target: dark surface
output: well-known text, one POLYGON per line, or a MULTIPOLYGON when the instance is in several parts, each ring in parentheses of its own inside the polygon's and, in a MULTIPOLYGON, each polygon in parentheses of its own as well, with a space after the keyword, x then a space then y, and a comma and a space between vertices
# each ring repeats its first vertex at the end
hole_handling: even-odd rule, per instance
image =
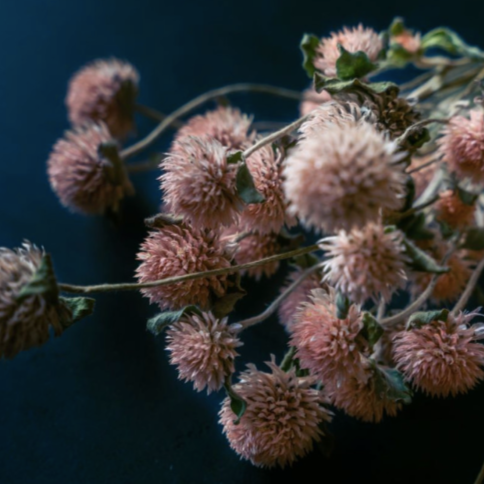
MULTIPOLYGON (((142 74, 141 101, 168 112, 203 91, 232 82, 255 81, 302 89, 308 84, 300 66, 299 39, 304 31, 324 34, 345 24, 365 23, 383 30, 395 15, 405 15, 408 24, 424 31, 443 23, 462 33, 469 43, 484 46, 484 2, 433 2, 376 3, 273 0, 237 2, 193 1, 29 0, 0 2, 0 44, 2 48, 0 86, 0 246, 18 246, 24 237, 44 246, 54 255, 56 269, 63 282, 86 283, 130 280, 135 267, 134 254, 145 233, 141 219, 155 211, 160 198, 154 173, 136 176, 137 196, 126 205, 124 224, 118 229, 101 219, 73 216, 61 207, 49 188, 44 167, 51 145, 67 126, 63 104, 67 79, 81 65, 94 58, 114 55, 130 60, 142 74)), ((211 483, 325 482, 330 483, 472 483, 484 458, 484 387, 459 398, 440 401, 417 396, 414 405, 380 425, 363 424, 338 414, 332 427, 336 437, 336 449, 330 461, 315 453, 285 472, 260 470, 240 460, 229 448, 216 421, 221 394, 208 397, 177 381, 175 370, 168 365, 162 338, 156 339, 145 332, 145 319, 156 311, 137 294, 99 296, 96 314, 43 347, 20 355, 13 361, 0 361, 0 484, 211 483)), ((275 320, 244 334, 243 360, 266 361, 271 352, 281 357, 286 337, 275 320)), ((291 120, 296 114, 296 106, 290 101, 243 95, 234 99, 260 119, 291 120)), ((263 284, 258 287, 258 299, 243 304, 245 314, 256 314, 276 291, 263 284)), ((151 125, 143 121, 139 130, 144 133, 151 125)))

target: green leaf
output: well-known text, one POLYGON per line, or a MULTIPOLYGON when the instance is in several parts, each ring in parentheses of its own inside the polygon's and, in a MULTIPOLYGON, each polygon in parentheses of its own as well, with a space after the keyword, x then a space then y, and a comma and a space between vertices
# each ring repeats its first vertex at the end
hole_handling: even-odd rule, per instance
POLYGON ((227 382, 224 386, 228 397, 230 398, 230 405, 231 409, 237 418, 232 422, 236 425, 240 424, 240 420, 244 414, 246 410, 246 404, 245 400, 236 393, 233 389, 230 383, 227 382))
POLYGON ((280 366, 280 367, 282 371, 287 372, 294 366, 295 362, 295 355, 297 350, 295 346, 291 346, 287 353, 285 354, 280 366))
POLYGON ((57 303, 59 295, 59 291, 50 254, 44 254, 42 258, 39 266, 29 283, 22 288, 17 298, 20 301, 32 295, 42 296, 47 301, 53 303, 57 303))
POLYGON ((346 319, 351 304, 349 300, 345 295, 338 291, 336 295, 336 317, 341 320, 346 319))
POLYGON ((294 264, 303 269, 307 269, 319 263, 320 261, 317 257, 312 254, 304 254, 295 258, 294 259, 294 264))
POLYGON ((460 55, 480 60, 484 58, 484 53, 476 47, 473 47, 466 44, 456 32, 444 27, 440 27, 429 32, 423 36, 421 43, 423 49, 439 48, 453 55, 460 55))
POLYGON ((397 369, 385 367, 374 364, 375 372, 375 390, 380 396, 398 402, 400 401, 406 404, 411 403, 412 392, 405 383, 403 376, 397 369))
POLYGON ((370 61, 366 53, 362 51, 358 51, 354 53, 351 53, 344 48, 340 43, 338 47, 340 55, 336 62, 337 77, 342 80, 346 80, 365 77, 368 74, 376 69, 378 66, 370 61))
POLYGON ((441 321, 446 322, 449 313, 449 309, 440 309, 442 310, 424 311, 417 312, 411 315, 407 323, 406 327, 407 329, 414 328, 419 328, 424 325, 429 324, 433 321, 441 321))
POLYGON ((93 314, 95 306, 95 299, 86 297, 59 297, 60 301, 70 310, 71 316, 70 322, 68 324, 69 326, 74 323, 79 321, 93 314))
POLYGON ((474 205, 480 194, 476 194, 468 191, 458 186, 457 186, 456 190, 459 198, 465 205, 472 206, 474 205))
POLYGON ((441 266, 430 256, 407 239, 404 238, 405 254, 410 260, 410 266, 414 271, 421 272, 425 272, 439 274, 447 273, 449 270, 449 268, 441 266))
POLYGON ((230 153, 227 157, 227 164, 236 164, 241 161, 243 161, 243 152, 241 151, 235 151, 237 152, 230 153))
POLYGON ((239 287, 237 288, 233 288, 233 290, 228 291, 225 295, 215 300, 211 308, 213 315, 218 318, 222 318, 226 316, 232 312, 237 302, 247 294, 247 292, 239 287))
POLYGON ((412 208, 415 197, 416 191, 415 183, 412 177, 408 175, 406 182, 406 193, 405 202, 401 210, 403 212, 404 212, 412 208))
POLYGON ((257 190, 255 186, 253 178, 248 168, 246 163, 242 163, 239 167, 237 172, 236 179, 236 184, 238 193, 240 197, 246 204, 250 204, 261 203, 265 201, 264 197, 257 190))
POLYGON ((378 322, 370 313, 364 312, 362 317, 363 327, 359 333, 366 339, 371 349, 376 344, 383 334, 385 329, 381 326, 378 322))
POLYGON ((317 54, 317 48, 320 41, 318 37, 312 34, 304 34, 300 44, 300 48, 303 54, 303 63, 302 65, 309 77, 312 78, 315 71, 314 63, 314 59, 317 54))
POLYGON ((406 29, 403 18, 399 17, 397 17, 393 19, 392 23, 389 28, 389 34, 392 36, 396 36, 400 35, 406 31, 406 29))
POLYGON ((325 89, 329 94, 334 95, 342 92, 346 93, 353 92, 362 92, 371 96, 383 94, 396 97, 399 92, 399 88, 395 83, 389 82, 385 82, 365 83, 358 79, 344 80, 328 77, 316 72, 314 75, 314 85, 317 92, 320 92, 325 89))
POLYGON ((160 334, 166 327, 177 322, 186 314, 194 314, 201 315, 202 313, 198 307, 193 305, 190 305, 176 311, 166 311, 158 314, 147 321, 147 330, 156 336, 160 334))
POLYGON ((415 240, 430 240, 434 238, 434 234, 426 227, 426 218, 424 213, 420 212, 419 213, 410 215, 410 216, 403 219, 398 222, 397 226, 401 231, 405 233, 408 238, 415 240))
POLYGON ((460 247, 466 249, 479 251, 484 249, 484 228, 476 227, 468 228, 465 234, 464 239, 460 247))

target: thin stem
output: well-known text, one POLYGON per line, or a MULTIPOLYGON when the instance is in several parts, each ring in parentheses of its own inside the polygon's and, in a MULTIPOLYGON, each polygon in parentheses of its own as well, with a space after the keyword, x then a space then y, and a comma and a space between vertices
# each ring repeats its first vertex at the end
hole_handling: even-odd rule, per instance
POLYGON ((128 173, 137 173, 150 171, 158 169, 163 155, 160 155, 160 159, 154 158, 148 160, 131 164, 126 164, 125 166, 128 173))
MULTIPOLYGON (((158 111, 157 110, 147 106, 139 104, 135 105, 135 110, 146 117, 159 122, 163 121, 167 117, 165 114, 158 111)), ((178 120, 176 120, 171 123, 172 127, 178 129, 184 125, 184 123, 178 120)))
POLYGON ((309 246, 286 252, 254 261, 226 268, 175 276, 159 280, 142 283, 128 283, 106 284, 87 286, 79 286, 67 284, 59 284, 59 289, 64 292, 81 294, 102 293, 119 291, 138 290, 144 288, 156 287, 209 277, 217 276, 232 273, 266 264, 272 262, 278 261, 295 257, 319 250, 319 246, 316 244, 309 246))
POLYGON ((381 321, 385 313, 386 309, 386 303, 384 298, 382 297, 381 296, 380 301, 378 306, 377 315, 377 321, 381 321))
POLYGON ((250 91, 248 92, 257 92, 270 94, 300 101, 304 97, 302 93, 283 88, 260 84, 241 83, 222 87, 209 91, 195 98, 165 117, 160 123, 148 136, 136 143, 121 152, 121 158, 126 159, 137 154, 150 145, 160 137, 173 122, 208 101, 230 93, 250 91))
POLYGON ((474 483, 475 484, 480 484, 484 483, 484 465, 483 465, 474 483))
POLYGON ((440 199, 440 196, 437 194, 432 198, 427 201, 423 202, 420 204, 416 205, 405 212, 393 214, 392 216, 392 220, 397 220, 397 221, 405 218, 426 208, 432 205, 440 199))
POLYGON ((236 323, 241 326, 241 330, 245 329, 249 327, 257 324, 263 321, 272 315, 276 310, 285 298, 295 290, 304 280, 322 267, 322 263, 320 263, 307 269, 306 271, 302 273, 300 277, 295 281, 282 293, 273 301, 267 309, 260 314, 250 318, 244 320, 236 323))
POLYGON ((438 156, 428 162, 424 163, 421 165, 406 172, 409 176, 410 175, 428 167, 437 162, 441 159, 438 156))
POLYGON ((469 299, 475 287, 484 268, 484 260, 483 258, 475 269, 469 280, 465 289, 460 298, 454 307, 451 312, 454 316, 458 312, 463 310, 466 306, 469 299))
POLYGON ((417 122, 407 128, 405 132, 396 140, 396 143, 401 145, 415 130, 417 128, 426 126, 433 123, 448 124, 449 120, 445 118, 441 119, 433 118, 429 118, 417 122))

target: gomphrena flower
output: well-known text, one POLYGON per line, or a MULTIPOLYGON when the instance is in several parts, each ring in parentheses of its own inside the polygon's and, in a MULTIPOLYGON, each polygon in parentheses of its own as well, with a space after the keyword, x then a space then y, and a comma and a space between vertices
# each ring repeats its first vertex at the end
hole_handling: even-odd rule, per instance
POLYGON ((392 44, 396 44, 404 48, 408 52, 412 54, 418 54, 421 50, 421 33, 414 33, 406 29, 397 35, 390 36, 390 40, 392 44))
POLYGON ((304 99, 300 104, 299 108, 301 116, 305 116, 311 112, 322 104, 329 102, 332 98, 328 92, 324 90, 318 93, 313 86, 303 91, 304 99))
POLYGON ((234 360, 237 355, 236 348, 242 345, 233 327, 228 324, 228 318, 218 319, 210 313, 204 313, 200 315, 194 314, 185 316, 167 330, 167 350, 170 354, 170 363, 177 366, 180 379, 193 382, 195 390, 201 391, 207 387, 207 393, 219 390, 223 385, 226 377, 230 376, 234 371, 234 360))
MULTIPOLYGON (((283 324, 288 331, 291 331, 298 310, 302 305, 302 304, 310 301, 311 290, 321 288, 326 285, 321 283, 321 277, 320 272, 315 272, 304 279, 281 303, 278 310, 279 321, 283 324)), ((285 291, 291 284, 300 278, 303 273, 303 269, 296 269, 290 273, 288 280, 284 287, 281 289, 281 293, 285 291)))
POLYGON ((341 31, 335 33, 333 32, 329 38, 322 38, 317 49, 318 54, 314 61, 314 66, 325 75, 331 77, 335 77, 337 73, 336 68, 336 62, 340 56, 339 44, 346 50, 351 53, 355 53, 361 51, 367 55, 370 61, 375 62, 377 61, 379 54, 383 47, 383 43, 378 34, 372 28, 364 28, 361 24, 357 27, 351 28, 345 28, 341 31))
POLYGON ((438 141, 443 158, 451 171, 462 177, 468 177, 474 182, 479 183, 484 181, 484 112, 481 110, 471 110, 469 119, 463 116, 453 116, 443 130, 443 136, 438 141))
POLYGON ((396 144, 383 138, 372 126, 366 123, 341 127, 336 125, 328 126, 323 130, 302 140, 287 158, 284 170, 284 185, 286 196, 290 203, 288 211, 296 216, 307 226, 333 233, 336 229, 350 229, 355 226, 363 226, 369 221, 378 219, 381 209, 395 210, 401 207, 406 178, 402 166, 394 164, 403 156, 396 152, 396 144))
POLYGON ((381 295, 387 302, 395 290, 404 287, 406 283, 405 264, 407 259, 404 254, 403 235, 399 230, 389 231, 382 225, 378 223, 370 223, 361 229, 354 229, 348 232, 342 230, 336 235, 322 239, 320 247, 326 251, 327 259, 322 267, 326 273, 324 279, 356 303, 364 303, 369 297, 376 301, 381 295))
POLYGON ((25 242, 22 247, 12 250, 5 248, 0 248, 0 357, 13 358, 21 351, 42 345, 49 339, 49 331, 52 327, 57 337, 64 330, 61 321, 63 308, 57 305, 55 301, 46 300, 43 295, 33 294, 20 298, 22 289, 31 282, 42 261, 44 252, 29 242, 25 242))
POLYGON ((316 382, 310 377, 302 379, 297 377, 294 368, 287 372, 283 371, 273 362, 267 363, 272 373, 259 372, 254 365, 248 365, 248 369, 240 375, 240 382, 233 386, 234 391, 245 400, 247 407, 238 425, 234 423, 236 417, 230 407, 230 400, 225 398, 220 413, 220 422, 232 448, 243 458, 249 460, 256 466, 269 467, 290 465, 297 459, 312 450, 314 442, 318 442, 323 433, 319 425, 331 419, 330 414, 324 407, 325 400, 321 392, 310 387, 316 382))
MULTIPOLYGON (((155 281, 169 277, 229 267, 230 261, 216 233, 208 230, 201 231, 188 226, 168 225, 150 233, 143 243, 137 256, 138 260, 142 261, 136 272, 139 282, 155 281)), ((151 303, 157 303, 161 309, 178 309, 191 304, 195 304, 204 309, 208 308, 213 296, 220 297, 224 295, 228 286, 227 275, 222 275, 186 281, 174 284, 142 289, 142 293, 148 297, 151 303)))
POLYGON ((160 167, 164 172, 160 178, 165 202, 176 215, 182 216, 196 228, 216 228, 233 224, 238 218, 239 212, 243 207, 243 203, 238 196, 236 188, 236 180, 237 164, 227 164, 228 149, 215 139, 193 137, 189 136, 179 141, 176 150, 172 150, 161 162, 160 167))
POLYGON ((365 342, 359 334, 363 326, 360 308, 354 305, 350 306, 347 316, 343 319, 338 319, 335 298, 335 293, 332 288, 328 288, 328 292, 322 289, 314 289, 311 293, 309 302, 303 303, 295 316, 295 320, 291 328, 292 333, 291 344, 297 348, 296 355, 299 359, 302 368, 308 369, 312 375, 316 376, 325 384, 333 383, 338 384, 352 376, 360 375, 362 367, 362 353, 365 349, 365 342))
POLYGON ((113 58, 105 60, 97 60, 85 66, 73 76, 70 82, 66 99, 69 119, 73 125, 78 126, 91 122, 105 122, 114 137, 123 138, 133 129, 133 113, 138 90, 139 75, 131 64, 113 58))
POLYGON ((444 397, 465 393, 474 387, 478 382, 484 378, 484 346, 476 341, 475 329, 467 323, 478 314, 474 312, 468 314, 460 312, 456 315, 449 314, 446 322, 437 320, 423 326, 398 333, 394 339, 394 357, 398 367, 407 379, 424 392, 433 396, 444 397))
POLYGON ((472 224, 474 218, 475 208, 474 204, 470 205, 463 202, 457 193, 452 190, 447 190, 439 194, 439 199, 435 207, 437 220, 444 222, 452 228, 463 228, 472 224))
POLYGON ((252 144, 256 135, 255 131, 249 132, 252 122, 252 118, 246 115, 241 113, 239 109, 228 107, 220 106, 216 109, 208 112, 203 115, 198 115, 189 119, 185 125, 178 130, 172 149, 177 149, 177 144, 190 136, 214 138, 226 148, 235 150, 242 149, 248 144, 252 144))
POLYGON ((294 225, 295 219, 287 213, 287 202, 284 195, 282 173, 282 164, 279 155, 276 159, 272 146, 264 146, 249 157, 246 162, 253 178, 256 189, 264 198, 263 203, 256 203, 247 205, 241 215, 238 227, 244 231, 256 231, 261 234, 265 234, 271 232, 279 232, 285 223, 289 226, 294 225))
POLYGON ((122 161, 119 156, 117 147, 105 124, 100 124, 88 124, 65 133, 64 137, 55 144, 48 160, 48 173, 51 187, 58 196, 62 204, 73 211, 88 214, 102 214, 108 211, 117 211, 121 200, 134 192, 122 161))

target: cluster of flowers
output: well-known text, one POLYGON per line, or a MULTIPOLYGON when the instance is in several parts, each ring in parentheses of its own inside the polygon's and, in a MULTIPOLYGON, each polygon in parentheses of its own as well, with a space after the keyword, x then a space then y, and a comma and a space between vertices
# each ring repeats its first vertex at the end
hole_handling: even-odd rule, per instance
MULTIPOLYGON (((424 82, 406 92, 391 83, 370 83, 369 76, 383 68, 400 67, 412 63, 431 72, 436 62, 424 56, 427 47, 447 48, 451 39, 464 62, 481 72, 484 55, 444 29, 421 36, 410 32, 398 18, 382 36, 363 26, 343 30, 323 39, 305 35, 302 45, 305 69, 314 77, 314 85, 302 95, 300 120, 265 138, 253 128, 253 118, 227 105, 187 119, 177 131, 169 151, 159 163, 163 213, 151 219, 151 229, 138 253, 138 288, 163 311, 148 323, 157 333, 166 328, 167 350, 182 379, 209 393, 225 387, 227 394, 220 412, 220 422, 233 450, 257 466, 283 466, 306 454, 325 435, 334 407, 364 421, 376 422, 396 414, 411 397, 410 385, 430 395, 444 397, 469 391, 484 377, 483 325, 470 323, 479 311, 463 312, 480 270, 484 247, 484 215, 479 199, 484 181, 484 112, 480 98, 471 98, 475 85, 466 76, 461 98, 446 105, 448 118, 441 117, 436 130, 426 128, 443 109, 441 99, 433 100, 432 85, 424 82), (244 295, 238 274, 259 279, 275 275, 280 261, 294 254, 293 269, 273 306, 288 334, 290 350, 280 367, 272 357, 266 373, 251 365, 231 384, 242 331, 264 317, 229 323, 234 303, 244 295), (298 225, 324 237, 307 250, 298 248, 302 238, 288 232, 298 225), (402 310, 388 309, 401 289, 409 291, 410 303, 402 310), (321 249, 323 259, 307 255, 321 249), (430 302, 436 309, 418 310, 430 302), (451 311, 442 306, 459 301, 451 311)), ((117 211, 123 198, 133 190, 121 145, 132 130, 139 76, 131 65, 115 60, 94 62, 72 77, 66 102, 73 128, 55 145, 48 162, 49 179, 63 206, 85 214, 104 214, 117 211)), ((70 323, 89 313, 86 301, 61 298, 58 293, 70 287, 57 285, 46 255, 28 242, 23 249, 0 251, 0 356, 13 357, 21 350, 44 343, 51 325, 58 334, 70 323)))

